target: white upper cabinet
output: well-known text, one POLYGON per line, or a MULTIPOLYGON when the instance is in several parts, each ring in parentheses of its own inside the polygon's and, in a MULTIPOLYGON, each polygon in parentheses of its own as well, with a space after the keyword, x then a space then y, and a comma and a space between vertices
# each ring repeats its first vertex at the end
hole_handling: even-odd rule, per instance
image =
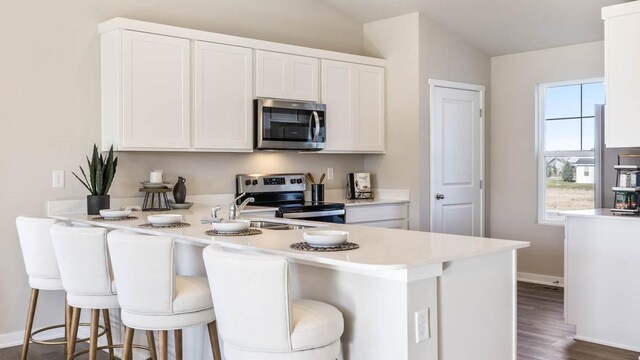
POLYGON ((309 57, 267 51, 256 50, 256 97, 272 98, 318 102, 318 59, 309 57))
POLYGON ((640 66, 640 40, 640 5, 638 1, 628 3, 603 8, 602 14, 605 21, 605 75, 606 91, 605 142, 608 147, 640 147, 640 105, 640 66))
POLYGON ((194 147, 198 149, 228 151, 252 151, 253 145, 252 88, 253 84, 252 70, 253 66, 253 50, 248 48, 197 41, 194 46, 194 80, 195 112, 194 147))
POLYGON ((130 31, 124 31, 122 35, 122 114, 121 149, 152 149, 159 148, 184 149, 190 147, 190 41, 185 39, 130 31))
POLYGON ((322 60, 322 101, 327 107, 326 123, 327 131, 326 152, 334 152, 384 153, 385 149, 384 134, 385 127, 384 104, 384 68, 380 67, 329 60, 322 60))

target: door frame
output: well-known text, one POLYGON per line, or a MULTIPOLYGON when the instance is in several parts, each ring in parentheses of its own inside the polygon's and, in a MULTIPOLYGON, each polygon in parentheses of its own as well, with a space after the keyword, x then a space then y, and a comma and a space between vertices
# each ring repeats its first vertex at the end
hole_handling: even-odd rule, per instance
POLYGON ((433 232, 435 209, 435 191, 434 187, 435 183, 434 161, 435 155, 434 143, 435 91, 436 87, 479 92, 480 98, 480 109, 481 111, 480 118, 480 179, 481 184, 480 199, 480 236, 485 237, 485 193, 486 189, 485 174, 485 97, 486 86, 478 85, 435 79, 428 79, 429 89, 429 143, 429 162, 429 177, 430 181, 429 188, 429 205, 430 213, 429 230, 433 232))

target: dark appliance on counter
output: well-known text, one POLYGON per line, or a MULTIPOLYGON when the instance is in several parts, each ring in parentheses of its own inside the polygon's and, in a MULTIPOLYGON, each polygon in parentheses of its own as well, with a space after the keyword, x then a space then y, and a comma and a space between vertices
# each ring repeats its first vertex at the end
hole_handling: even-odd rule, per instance
POLYGON ((345 223, 345 207, 343 203, 305 201, 305 195, 306 185, 304 173, 294 173, 292 174, 242 174, 236 175, 236 197, 245 192, 245 195, 238 200, 238 204, 248 197, 252 197, 256 200, 250 205, 254 206, 277 207, 276 217, 281 218, 316 221, 335 223, 345 223))
POLYGON ((347 176, 347 180, 346 195, 347 199, 373 199, 374 197, 373 189, 371 183, 371 177, 370 173, 348 173, 347 176))
POLYGON ((254 99, 255 135, 255 148, 259 150, 280 150, 319 151, 324 149, 326 140, 325 115, 327 106, 318 103, 282 100, 264 99, 254 99))

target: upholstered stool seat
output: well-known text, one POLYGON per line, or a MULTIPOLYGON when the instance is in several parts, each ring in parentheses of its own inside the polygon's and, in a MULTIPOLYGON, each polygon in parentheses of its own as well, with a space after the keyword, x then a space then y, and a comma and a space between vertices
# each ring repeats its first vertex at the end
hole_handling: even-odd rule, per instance
POLYGON ((175 281, 175 285, 176 293, 173 299, 170 312, 163 314, 127 311, 124 308, 121 313, 123 322, 136 329, 145 330, 157 330, 159 329, 170 330, 182 329, 186 327, 203 324, 203 321, 210 322, 215 320, 215 316, 210 291, 206 278, 193 276, 176 276, 175 281))
POLYGON ((217 245, 211 245, 204 249, 203 255, 224 348, 224 352, 226 360, 334 360, 340 357, 341 346, 340 339, 344 329, 344 321, 341 312, 333 306, 322 302, 306 299, 290 299, 288 265, 286 258, 276 256, 225 251, 217 245))
POLYGON ((64 291, 49 231, 57 221, 53 219, 22 217, 16 218, 16 225, 23 257, 31 291, 30 301, 25 329, 21 358, 23 360, 27 358, 30 342, 49 345, 65 345, 69 336, 69 331, 71 319, 71 307, 65 302, 65 324, 56 325, 32 331, 36 308, 40 290, 49 291, 64 291), (35 340, 34 335, 61 327, 65 327, 65 341, 54 340, 50 341, 35 340))
POLYGON ((176 359, 182 359, 182 329, 191 326, 207 325, 209 332, 212 351, 216 360, 221 360, 213 304, 207 279, 203 277, 175 275, 175 245, 173 239, 168 237, 141 235, 117 230, 108 235, 109 248, 112 258, 113 267, 117 282, 122 321, 127 327, 123 359, 130 354, 130 346, 135 329, 159 332, 160 344, 159 359, 167 359, 167 331, 175 331, 176 359))

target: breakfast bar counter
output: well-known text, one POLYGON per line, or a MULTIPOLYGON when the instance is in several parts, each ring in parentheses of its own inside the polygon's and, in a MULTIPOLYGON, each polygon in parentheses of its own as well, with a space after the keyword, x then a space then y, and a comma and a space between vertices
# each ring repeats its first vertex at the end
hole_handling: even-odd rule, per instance
MULTIPOLYGON (((178 210, 170 212, 182 215, 189 227, 170 229, 140 227, 151 213, 133 212, 138 220, 99 221, 88 215, 49 215, 57 220, 113 229, 121 229, 154 235, 172 236, 176 241, 176 267, 179 274, 205 276, 201 252, 203 247, 215 243, 231 251, 253 251, 284 256, 291 262, 291 296, 315 299, 332 304, 342 311, 345 319, 345 331, 341 339, 345 360, 374 359, 515 359, 516 251, 530 244, 522 242, 350 225, 295 221, 288 219, 254 219, 249 212, 245 218, 350 232, 349 241, 359 244, 358 250, 327 252, 292 250, 290 245, 303 241, 303 233, 310 229, 276 230, 264 228, 261 234, 248 236, 211 236, 204 234, 212 225, 199 223, 201 218, 210 216, 211 207, 197 206, 189 210, 178 210)), ((206 349, 202 337, 194 332, 190 344, 199 351, 191 355, 201 359, 206 349)))

